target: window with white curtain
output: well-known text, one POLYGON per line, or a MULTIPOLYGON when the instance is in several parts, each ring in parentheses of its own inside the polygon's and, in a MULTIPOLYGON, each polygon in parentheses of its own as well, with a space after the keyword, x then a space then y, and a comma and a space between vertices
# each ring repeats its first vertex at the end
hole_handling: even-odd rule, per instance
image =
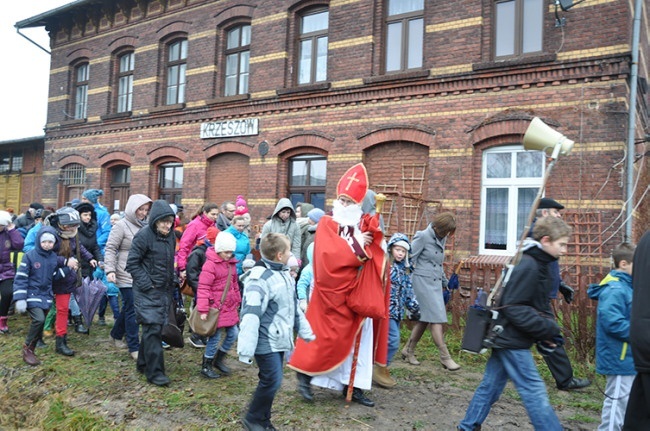
POLYGON ((483 153, 482 168, 481 213, 480 245, 479 252, 483 254, 510 255, 515 253, 518 241, 524 228, 529 212, 542 181, 545 167, 545 160, 544 153, 540 151, 525 151, 522 146, 505 146, 487 150, 483 153))

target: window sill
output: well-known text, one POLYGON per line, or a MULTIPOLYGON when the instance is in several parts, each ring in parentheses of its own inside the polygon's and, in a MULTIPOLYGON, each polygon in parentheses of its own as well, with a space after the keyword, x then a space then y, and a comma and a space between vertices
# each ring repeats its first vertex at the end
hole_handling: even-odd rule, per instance
POLYGON ((308 85, 304 85, 290 88, 280 89, 276 90, 276 94, 279 96, 286 95, 302 93, 307 93, 321 91, 325 91, 329 90, 331 86, 331 82, 325 82, 321 83, 308 85))
POLYGON ((226 103, 250 100, 250 94, 246 93, 246 94, 219 97, 205 101, 207 105, 221 104, 226 103))
POLYGON ((167 105, 155 107, 149 109, 149 114, 161 113, 171 111, 181 110, 185 108, 185 103, 179 103, 177 104, 167 105))
POLYGON ((125 111, 127 112, 113 113, 104 115, 99 118, 104 121, 116 119, 128 118, 132 116, 132 111, 125 111))
POLYGON ((555 61, 557 58, 557 54, 542 54, 544 55, 529 56, 525 56, 517 58, 510 58, 502 60, 498 60, 473 64, 473 71, 477 71, 501 68, 508 68, 525 65, 531 65, 541 63, 546 63, 555 61))
POLYGON ((70 125, 83 124, 87 122, 87 119, 85 118, 81 119, 73 119, 65 120, 60 123, 63 125, 70 125))
POLYGON ((408 72, 394 73, 370 77, 363 79, 364 84, 368 84, 388 82, 393 81, 408 80, 422 78, 426 78, 430 76, 430 70, 420 70, 408 72))

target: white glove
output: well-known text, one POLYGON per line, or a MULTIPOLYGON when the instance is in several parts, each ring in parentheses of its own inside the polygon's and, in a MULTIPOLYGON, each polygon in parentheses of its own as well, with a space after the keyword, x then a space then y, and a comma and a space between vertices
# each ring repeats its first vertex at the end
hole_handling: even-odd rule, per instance
POLYGON ((19 300, 15 302, 15 306, 14 308, 17 313, 21 314, 25 313, 27 309, 27 305, 26 300, 19 300))
POLYGON ((307 308, 307 301, 306 299, 302 299, 300 300, 299 301, 299 305, 300 309, 304 312, 306 312, 307 308))

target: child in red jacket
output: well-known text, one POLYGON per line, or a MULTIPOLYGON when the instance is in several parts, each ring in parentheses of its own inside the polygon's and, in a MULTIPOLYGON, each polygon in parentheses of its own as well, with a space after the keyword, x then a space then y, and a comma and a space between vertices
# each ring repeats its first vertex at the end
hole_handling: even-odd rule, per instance
POLYGON ((236 248, 236 238, 229 232, 220 232, 216 238, 214 249, 210 248, 206 251, 206 259, 199 277, 196 301, 196 306, 202 320, 207 320, 209 308, 216 308, 220 309, 217 325, 217 332, 208 338, 202 362, 201 375, 212 379, 217 378, 221 375, 213 369, 213 365, 224 375, 230 374, 230 369, 224 362, 224 358, 237 338, 239 330, 237 325, 239 321, 238 309, 241 303, 241 297, 236 266, 237 259, 232 256, 236 248), (219 343, 221 339, 221 327, 225 333, 225 339, 219 349, 219 343))

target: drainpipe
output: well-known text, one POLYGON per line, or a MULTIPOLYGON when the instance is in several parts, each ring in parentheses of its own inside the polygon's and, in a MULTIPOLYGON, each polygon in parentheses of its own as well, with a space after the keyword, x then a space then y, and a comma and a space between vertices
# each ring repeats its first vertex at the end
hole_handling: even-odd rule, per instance
POLYGON ((626 217, 625 222, 626 226, 625 233, 625 237, 626 241, 632 241, 632 223, 634 203, 633 201, 634 193, 633 187, 634 183, 635 138, 635 128, 637 97, 639 45, 642 7, 643 0, 635 0, 635 8, 633 21, 632 54, 630 78, 630 94, 628 122, 627 155, 626 167, 627 171, 626 194, 626 217))
POLYGON ((20 28, 18 27, 16 27, 17 33, 39 48, 44 51, 49 55, 52 53, 45 48, 34 41, 24 34, 20 32, 20 28))

